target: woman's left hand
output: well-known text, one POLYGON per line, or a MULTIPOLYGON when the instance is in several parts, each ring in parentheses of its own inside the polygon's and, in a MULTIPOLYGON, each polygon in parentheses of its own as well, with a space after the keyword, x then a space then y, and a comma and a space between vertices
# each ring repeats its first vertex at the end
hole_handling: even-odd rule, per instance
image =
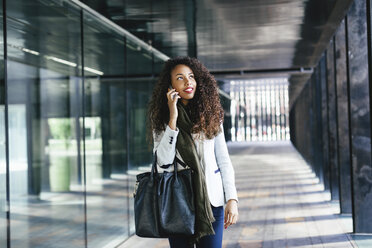
POLYGON ((225 229, 229 226, 236 223, 238 219, 238 210, 237 201, 233 199, 230 199, 227 203, 225 208, 224 219, 224 227, 225 229))

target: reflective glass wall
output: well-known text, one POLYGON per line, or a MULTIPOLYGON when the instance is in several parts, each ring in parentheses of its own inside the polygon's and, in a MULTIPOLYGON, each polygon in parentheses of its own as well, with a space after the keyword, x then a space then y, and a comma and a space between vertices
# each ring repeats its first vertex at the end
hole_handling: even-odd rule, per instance
POLYGON ((78 103, 82 97, 81 57, 80 14, 79 9, 72 6, 65 9, 61 6, 48 6, 35 1, 17 1, 7 1, 6 17, 7 35, 7 85, 9 138, 10 216, 10 225, 11 247, 63 247, 56 240, 68 240, 77 247, 84 247, 84 193, 83 170, 79 148, 81 141, 79 117, 82 113, 82 105, 78 103))
POLYGON ((151 151, 146 141, 146 108, 156 79, 151 76, 159 70, 166 57, 121 29, 116 27, 80 4, 71 1, 13 0, 6 2, 6 8, 0 8, 5 15, 6 22, 0 37, 5 45, 1 47, 0 100, 0 247, 70 247, 116 247, 134 232, 132 195, 135 175, 140 167, 148 167, 151 162, 151 151))
MULTIPOLYGON (((0 247, 7 247, 8 232, 7 230, 8 216, 7 218, 8 203, 7 198, 10 194, 7 194, 7 171, 6 152, 5 113, 5 95, 4 64, 4 42, 3 22, 3 18, 0 19, 1 24, 0 33, 0 70, 0 247)), ((3 11, 2 7, 4 2, 0 1, 0 16, 3 17, 3 11)))

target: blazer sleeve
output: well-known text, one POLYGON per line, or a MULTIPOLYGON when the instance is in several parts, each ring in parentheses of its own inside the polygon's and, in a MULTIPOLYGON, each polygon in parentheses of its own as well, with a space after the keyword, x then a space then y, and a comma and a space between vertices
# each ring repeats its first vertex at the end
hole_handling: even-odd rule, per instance
POLYGON ((153 134, 154 140, 154 144, 153 153, 157 152, 157 164, 160 166, 169 165, 173 163, 176 153, 176 147, 177 137, 179 132, 178 128, 175 130, 171 129, 167 124, 165 131, 160 133, 158 136, 154 131, 153 134))
POLYGON ((222 181, 224 189, 226 202, 231 199, 238 201, 237 192, 235 184, 235 176, 234 169, 231 162, 228 152, 223 129, 222 124, 221 127, 222 131, 215 138, 215 148, 214 146, 215 151, 216 161, 221 173, 222 181))

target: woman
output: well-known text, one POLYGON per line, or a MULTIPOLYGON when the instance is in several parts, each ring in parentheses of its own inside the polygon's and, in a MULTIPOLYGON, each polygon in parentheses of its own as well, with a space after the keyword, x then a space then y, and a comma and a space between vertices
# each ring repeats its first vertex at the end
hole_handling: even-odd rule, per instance
POLYGON ((195 242, 197 247, 202 248, 211 247, 215 248, 222 247, 222 238, 223 228, 235 224, 238 218, 237 195, 235 184, 234 171, 229 157, 222 126, 223 118, 223 110, 220 103, 216 81, 206 68, 197 59, 188 57, 177 57, 166 62, 158 82, 155 86, 149 106, 149 124, 153 134, 154 142, 154 149, 157 153, 158 165, 163 167, 171 164, 176 156, 193 169, 193 183, 194 187, 196 216, 195 225, 195 236, 191 238, 183 237, 169 238, 170 246, 178 248, 189 247, 195 242), (226 201, 225 212, 222 207, 226 201))

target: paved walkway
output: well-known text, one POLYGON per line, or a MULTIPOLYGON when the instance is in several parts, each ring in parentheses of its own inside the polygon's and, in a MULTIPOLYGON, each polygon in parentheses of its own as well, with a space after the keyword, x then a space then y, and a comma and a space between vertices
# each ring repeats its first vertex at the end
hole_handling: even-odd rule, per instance
MULTIPOLYGON (((285 141, 272 142, 234 143, 229 144, 230 155, 236 172, 236 182, 239 198, 239 223, 225 230, 224 235, 223 247, 227 248, 250 247, 275 248, 288 247, 321 248, 340 247, 344 248, 357 246, 348 233, 352 232, 351 216, 338 216, 339 211, 338 204, 329 201, 329 194, 324 192, 321 186, 309 167, 289 142, 285 141)), ((134 236, 118 248, 158 248, 169 247, 166 239, 147 239, 134 236)))

